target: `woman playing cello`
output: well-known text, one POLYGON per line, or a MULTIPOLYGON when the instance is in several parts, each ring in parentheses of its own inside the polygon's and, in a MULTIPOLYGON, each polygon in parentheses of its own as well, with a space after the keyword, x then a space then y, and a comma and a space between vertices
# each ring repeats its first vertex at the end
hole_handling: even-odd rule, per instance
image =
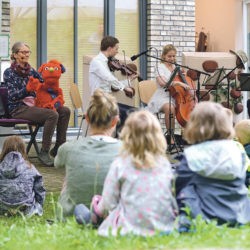
MULTIPOLYGON (((170 136, 170 121, 171 123, 171 129, 174 130, 175 126, 176 104, 175 99, 171 97, 171 105, 170 102, 170 95, 169 91, 166 91, 166 85, 170 77, 172 72, 174 71, 175 67, 174 63, 176 62, 176 52, 177 54, 176 48, 171 44, 167 44, 169 45, 164 46, 162 52, 161 59, 168 61, 168 62, 161 61, 161 63, 155 67, 155 74, 157 85, 157 89, 151 98, 148 105, 148 110, 154 113, 156 113, 160 111, 165 113, 165 121, 166 127, 168 131, 168 135, 170 136), (172 119, 170 119, 170 114, 173 114, 172 119)), ((174 81, 169 85, 172 86, 177 84, 181 86, 185 89, 190 89, 189 85, 182 82, 177 81, 174 81)), ((171 138, 171 144, 175 143, 174 142, 172 136, 171 138)))

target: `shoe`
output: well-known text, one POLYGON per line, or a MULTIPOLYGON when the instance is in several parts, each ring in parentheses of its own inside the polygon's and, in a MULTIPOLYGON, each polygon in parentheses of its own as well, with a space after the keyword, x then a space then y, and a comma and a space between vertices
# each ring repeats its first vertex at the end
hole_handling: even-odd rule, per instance
POLYGON ((90 222, 90 210, 83 204, 80 204, 76 205, 74 209, 74 213, 75 219, 78 224, 89 224, 90 222))
POLYGON ((38 155, 39 160, 47 166, 48 166, 52 167, 54 164, 54 163, 49 156, 49 153, 45 151, 41 150, 39 154, 38 155))
POLYGON ((92 223, 94 226, 98 226, 103 222, 104 218, 104 217, 100 211, 98 209, 98 203, 101 201, 102 197, 103 196, 98 195, 94 195, 92 199, 91 208, 91 217, 92 223))
POLYGON ((176 148, 174 144, 168 144, 167 151, 168 152, 170 152, 176 148))
POLYGON ((54 159, 56 157, 57 153, 59 147, 55 146, 50 150, 50 154, 54 159))

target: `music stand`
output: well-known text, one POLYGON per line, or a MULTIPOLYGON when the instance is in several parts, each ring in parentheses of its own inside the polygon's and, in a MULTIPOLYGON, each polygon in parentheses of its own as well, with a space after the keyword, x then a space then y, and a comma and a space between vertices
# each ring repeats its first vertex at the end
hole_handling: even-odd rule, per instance
POLYGON ((237 89, 237 90, 244 91, 250 91, 250 73, 240 73, 240 85, 237 89))
MULTIPOLYGON (((214 74, 208 77, 205 83, 202 84, 202 86, 211 86, 213 87, 211 88, 216 90, 216 103, 217 101, 217 94, 218 88, 217 88, 219 83, 221 82, 225 75, 225 73, 224 68, 219 68, 214 71, 214 74)), ((209 91, 202 96, 201 95, 201 99, 207 95, 210 91, 209 91)))

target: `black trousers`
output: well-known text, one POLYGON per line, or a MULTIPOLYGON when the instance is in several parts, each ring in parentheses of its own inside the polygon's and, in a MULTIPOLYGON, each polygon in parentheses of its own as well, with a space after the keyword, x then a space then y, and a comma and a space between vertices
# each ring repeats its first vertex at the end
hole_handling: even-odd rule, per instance
MULTIPOLYGON (((119 123, 117 126, 117 132, 120 132, 122 128, 124 125, 126 119, 130 113, 135 111, 136 110, 138 109, 133 106, 126 105, 124 104, 118 103, 119 113, 120 122, 119 123)), ((116 136, 117 138, 117 134, 116 132, 116 136)))

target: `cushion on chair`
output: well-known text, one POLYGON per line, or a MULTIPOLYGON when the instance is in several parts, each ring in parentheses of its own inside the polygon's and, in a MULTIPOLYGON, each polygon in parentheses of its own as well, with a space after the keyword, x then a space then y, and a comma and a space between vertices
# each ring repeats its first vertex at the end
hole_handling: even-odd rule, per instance
POLYGON ((188 70, 187 72, 187 76, 188 76, 194 81, 198 80, 198 76, 196 71, 192 70, 188 70))

